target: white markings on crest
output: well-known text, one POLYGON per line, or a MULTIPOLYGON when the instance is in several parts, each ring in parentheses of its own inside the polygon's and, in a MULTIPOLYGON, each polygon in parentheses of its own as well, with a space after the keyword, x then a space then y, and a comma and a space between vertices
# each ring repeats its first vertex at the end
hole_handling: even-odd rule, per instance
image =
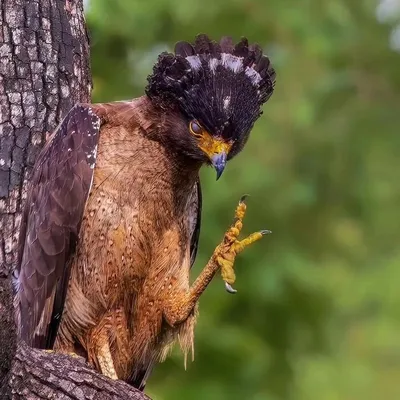
POLYGON ((209 67, 212 72, 215 73, 215 72, 217 68, 217 66, 221 64, 221 62, 220 60, 215 58, 211 58, 209 61, 209 67))
POLYGON ((201 62, 200 57, 196 55, 194 55, 186 57, 186 59, 194 70, 199 70, 201 67, 201 62))
POLYGON ((225 96, 223 102, 223 104, 224 110, 228 110, 229 108, 230 103, 231 99, 231 96, 225 96))
POLYGON ((247 77, 249 77, 253 85, 258 86, 262 79, 260 74, 255 70, 253 68, 247 67, 246 68, 245 73, 247 77))
POLYGON ((233 54, 222 53, 221 55, 221 59, 213 58, 212 57, 209 61, 209 66, 210 70, 214 73, 219 65, 222 65, 224 68, 229 69, 235 73, 239 73, 239 72, 243 71, 243 58, 232 55, 233 54))
MULTIPOLYGON (((247 66, 244 70, 243 61, 243 57, 238 57, 231 54, 225 53, 221 53, 221 59, 215 58, 210 59, 208 64, 211 72, 215 74, 218 66, 221 65, 225 68, 230 70, 236 74, 244 72, 254 86, 258 86, 262 80, 261 75, 254 69, 247 66)), ((201 62, 198 56, 189 56, 187 58, 193 68, 198 69, 201 67, 201 62)))
POLYGON ((221 56, 222 65, 227 68, 231 70, 235 73, 240 73, 243 69, 243 58, 232 55, 233 54, 222 53, 221 56))

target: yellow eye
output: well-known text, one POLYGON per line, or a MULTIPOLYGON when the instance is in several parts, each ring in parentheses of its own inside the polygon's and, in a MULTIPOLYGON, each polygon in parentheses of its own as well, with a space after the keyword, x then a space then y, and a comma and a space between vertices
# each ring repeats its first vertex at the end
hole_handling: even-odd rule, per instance
POLYGON ((203 132, 203 128, 201 126, 196 120, 192 120, 189 125, 190 132, 195 136, 197 137, 201 137, 203 132))

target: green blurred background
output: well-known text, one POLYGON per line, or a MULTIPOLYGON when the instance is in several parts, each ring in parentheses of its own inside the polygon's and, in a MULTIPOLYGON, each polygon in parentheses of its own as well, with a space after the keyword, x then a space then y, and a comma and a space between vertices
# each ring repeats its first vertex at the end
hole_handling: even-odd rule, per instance
POLYGON ((324 0, 297 1, 293 0, 91 0, 85 4, 91 39, 95 102, 127 99, 141 95, 158 52, 171 49, 177 40, 192 40, 196 34, 203 32, 216 39, 227 34, 239 39, 243 35, 261 44, 270 56, 277 71, 276 91, 264 108, 264 115, 256 124, 246 148, 228 167, 222 179, 216 183, 212 169, 202 171, 204 203, 200 250, 194 273, 198 273, 220 240, 231 219, 236 202, 243 193, 250 193, 245 229, 247 233, 263 228, 271 229, 274 233, 241 255, 236 264, 238 294, 232 297, 226 293, 220 278, 215 279, 202 297, 196 333, 195 361, 184 370, 182 354, 177 349, 167 361, 157 367, 147 386, 147 393, 156 400, 190 399, 271 400, 355 400, 400 399, 400 191, 400 27, 400 1, 324 0))

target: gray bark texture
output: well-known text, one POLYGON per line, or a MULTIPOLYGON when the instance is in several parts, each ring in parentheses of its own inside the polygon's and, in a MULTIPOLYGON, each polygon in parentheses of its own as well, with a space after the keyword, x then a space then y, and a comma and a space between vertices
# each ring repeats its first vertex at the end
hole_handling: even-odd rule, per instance
POLYGON ((25 196, 25 187, 35 160, 45 140, 46 134, 53 131, 62 118, 76 102, 90 102, 91 80, 89 61, 89 47, 84 17, 82 0, 0 0, 0 399, 149 399, 145 395, 122 382, 111 380, 95 372, 81 359, 30 348, 23 343, 18 343, 13 315, 11 272, 16 260, 16 248, 22 208, 25 196))

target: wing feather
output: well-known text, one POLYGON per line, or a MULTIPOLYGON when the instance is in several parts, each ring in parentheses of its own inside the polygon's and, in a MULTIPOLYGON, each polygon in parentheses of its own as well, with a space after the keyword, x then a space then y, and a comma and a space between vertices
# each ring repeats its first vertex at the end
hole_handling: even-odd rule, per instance
POLYGON ((22 218, 18 252, 18 264, 14 273, 16 294, 15 299, 18 328, 22 339, 32 347, 49 348, 53 346, 64 304, 70 272, 70 263, 78 238, 81 223, 92 180, 100 127, 100 119, 89 106, 77 105, 66 116, 41 152, 36 162, 28 190, 27 200, 22 218))
POLYGON ((193 266, 197 255, 201 224, 202 195, 200 181, 198 180, 195 185, 193 189, 192 194, 189 205, 189 216, 190 222, 191 242, 190 251, 191 257, 191 266, 193 266))

